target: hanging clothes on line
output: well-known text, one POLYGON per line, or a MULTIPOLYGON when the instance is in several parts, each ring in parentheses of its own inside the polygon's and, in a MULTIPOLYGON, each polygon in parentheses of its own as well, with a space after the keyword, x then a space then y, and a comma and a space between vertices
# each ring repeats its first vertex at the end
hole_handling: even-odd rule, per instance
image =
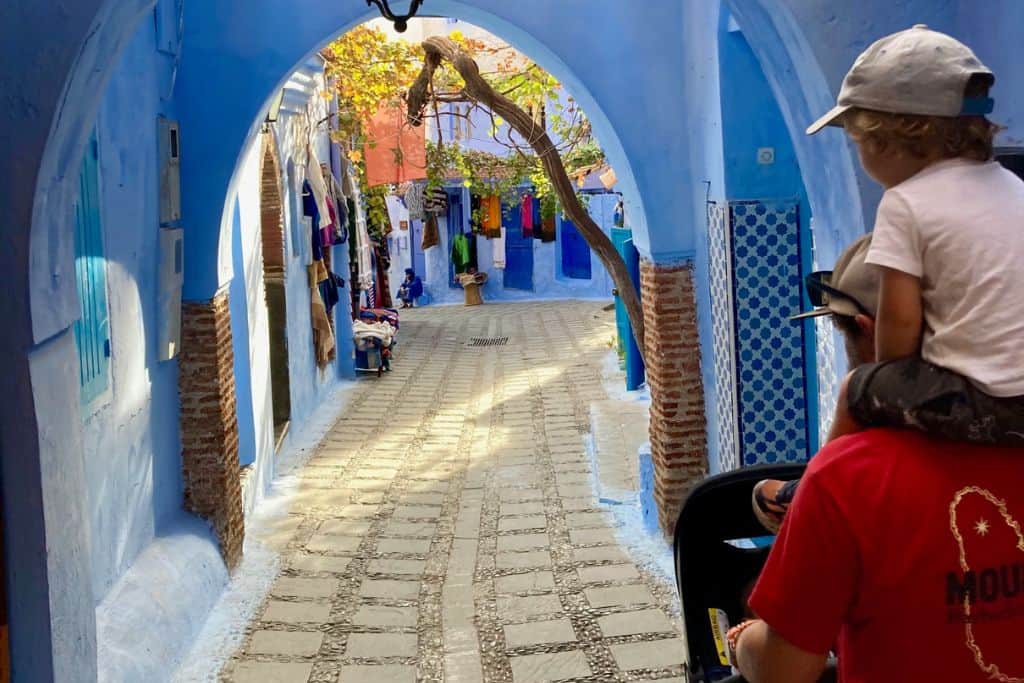
POLYGON ((433 214, 427 214, 424 224, 422 243, 421 247, 423 251, 440 244, 440 232, 439 230, 437 216, 433 214))
POLYGON ((459 233, 452 240, 451 258, 456 275, 470 271, 474 271, 478 270, 476 243, 476 236, 471 233, 459 233))
POLYGON ((312 192, 316 202, 320 218, 318 229, 332 227, 328 205, 327 196, 328 190, 322 172, 320 164, 313 149, 309 148, 308 152, 307 173, 306 181, 310 184, 312 192))
POLYGON ((375 268, 375 280, 373 289, 375 293, 375 302, 376 306, 387 308, 392 307, 392 299, 390 291, 388 271, 391 265, 391 260, 386 237, 379 236, 372 239, 375 268))
POLYGON ((302 193, 303 215, 311 219, 311 226, 313 239, 311 240, 312 248, 312 258, 314 261, 322 259, 321 245, 319 238, 319 228, 320 218, 319 207, 316 201, 309 180, 304 180, 302 187, 302 193))
POLYGON ((386 199, 387 210, 392 227, 403 234, 408 234, 411 215, 400 197, 393 195, 389 195, 386 199))
POLYGON ((494 268, 502 270, 506 268, 506 250, 505 227, 499 227, 498 233, 498 237, 493 238, 491 242, 493 254, 493 262, 494 268))
MULTIPOLYGON (((351 240, 350 256, 356 265, 355 275, 352 279, 352 289, 365 291, 371 288, 373 284, 373 269, 371 261, 372 248, 367 227, 366 216, 361 195, 353 175, 354 171, 350 164, 346 164, 346 171, 342 179, 342 188, 345 194, 351 201, 350 206, 355 217, 353 224, 354 228, 351 240)), ((354 314, 359 314, 357 309, 354 314)))
POLYGON ((481 224, 484 235, 489 238, 495 238, 500 237, 502 224, 502 210, 500 197, 494 195, 483 198, 481 208, 481 224))
POLYGON ((424 211, 436 215, 444 213, 447 209, 448 201, 448 197, 447 193, 443 187, 434 187, 424 193, 424 211))
POLYGON ((326 163, 321 163, 321 169, 327 184, 328 194, 328 200, 335 209, 334 234, 332 244, 337 245, 343 244, 348 240, 349 224, 349 214, 347 202, 339 182, 326 163))
POLYGON ((424 196, 425 184, 412 182, 404 195, 405 204, 408 210, 410 220, 423 220, 425 216, 424 203, 424 196))
POLYGON ((529 239, 533 237, 534 223, 534 206, 535 200, 531 194, 525 194, 522 199, 521 216, 521 220, 522 238, 529 239))

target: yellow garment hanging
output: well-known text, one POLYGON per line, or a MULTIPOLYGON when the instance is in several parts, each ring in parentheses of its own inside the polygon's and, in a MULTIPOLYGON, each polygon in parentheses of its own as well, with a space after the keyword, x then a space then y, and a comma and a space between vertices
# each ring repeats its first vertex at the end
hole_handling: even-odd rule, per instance
POLYGON ((500 197, 493 195, 482 199, 480 212, 481 214, 481 224, 484 234, 489 237, 495 237, 500 236, 501 224, 501 202, 500 197))

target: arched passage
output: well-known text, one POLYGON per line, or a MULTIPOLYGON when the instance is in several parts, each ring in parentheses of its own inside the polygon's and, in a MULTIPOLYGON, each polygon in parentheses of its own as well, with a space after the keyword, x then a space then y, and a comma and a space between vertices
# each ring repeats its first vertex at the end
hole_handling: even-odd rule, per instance
MULTIPOLYGON (((77 190, 74 173, 112 66, 126 44, 150 15, 156 0, 82 0, 78 2, 17 2, 1 27, 4 56, 4 91, 16 93, 15 104, 0 114, 0 139, 8 152, 0 163, 3 177, 15 180, 0 199, 10 231, 0 256, 0 280, 5 284, 2 368, 13 389, 0 412, 5 514, 11 529, 13 647, 16 672, 34 680, 91 679, 95 668, 94 601, 89 589, 88 532, 82 502, 78 407, 66 390, 76 372, 75 350, 67 328, 78 315, 71 275, 71 210, 77 190)), ((464 18, 505 37, 560 78, 590 114, 629 198, 642 255, 663 263, 693 258, 702 205, 705 151, 689 125, 702 119, 690 101, 703 91, 699 56, 682 47, 708 28, 707 21, 690 21, 704 3, 613 3, 581 15, 579 4, 526 0, 513 5, 499 0, 432 0, 430 11, 464 18)), ((175 98, 182 125, 187 298, 209 302, 223 283, 217 262, 224 209, 241 148, 258 134, 259 112, 295 65, 334 34, 372 16, 360 2, 222 0, 185 3, 187 36, 175 98)), ((791 30, 783 1, 730 0, 754 47, 772 80, 786 81, 786 69, 804 74, 803 57, 812 54, 801 41, 785 40, 791 30)), ((852 223, 826 185, 857 195, 845 170, 836 181, 808 184, 815 213, 837 229, 852 223)), ((819 106, 800 91, 784 105, 787 122, 794 129, 819 106), (803 100, 807 112, 787 110, 803 100)), ((802 167, 821 170, 801 157, 802 167)))
MULTIPOLYGON (((636 245, 650 273, 643 285, 652 289, 649 315, 662 306, 656 297, 665 297, 671 313, 660 316, 659 334, 652 337, 648 351, 657 360, 651 372, 654 401, 667 407, 657 415, 665 422, 652 432, 660 490, 675 501, 681 499, 687 483, 705 471, 704 422, 699 374, 691 384, 684 368, 699 368, 692 262, 696 251, 701 181, 706 171, 698 165, 704 143, 679 133, 692 119, 699 119, 687 88, 664 88, 683 74, 685 84, 700 88, 701 73, 686 73, 687 52, 664 49, 678 44, 689 13, 700 15, 688 31, 703 32, 704 12, 672 3, 644 6, 641 19, 632 6, 617 4, 589 14, 583 23, 574 7, 546 2, 535 11, 497 1, 433 0, 430 12, 466 20, 504 39, 558 78, 585 110, 619 178, 636 245), (637 38, 628 44, 620 39, 627 25, 637 38), (686 401, 675 400, 681 382, 686 384, 686 401)), ((229 242, 231 223, 225 199, 237 193, 242 154, 257 137, 269 102, 293 71, 335 36, 376 15, 355 4, 299 0, 286 6, 272 0, 225 0, 214 13, 207 5, 186 4, 185 24, 195 28, 185 46, 177 93, 183 140, 182 186, 186 233, 185 299, 211 305, 232 271, 217 256, 229 242), (293 30, 282 32, 277 27, 294 24, 295 16, 303 17, 293 30)), ((674 515, 673 506, 661 504, 663 527, 670 528, 674 515)))
MULTIPOLYGON (((183 160, 183 205, 192 234, 186 239, 187 261, 185 296, 190 299, 208 299, 221 283, 215 261, 217 243, 228 227, 223 198, 233 192, 239 153, 259 131, 260 114, 289 74, 313 52, 338 33, 374 16, 356 4, 303 1, 287 6, 264 0, 212 13, 198 3, 186 6, 186 25, 198 27, 187 43, 178 89, 185 153, 183 160), (286 22, 297 13, 305 17, 298 30, 282 33, 269 28, 286 22)), ((628 103, 618 90, 621 80, 606 78, 613 69, 621 71, 623 62, 603 37, 618 32, 620 8, 596 16, 597 26, 574 28, 579 23, 570 8, 547 7, 544 20, 495 1, 467 3, 456 0, 437 0, 431 13, 462 18, 504 38, 559 78, 587 111, 616 171, 630 206, 638 246, 646 257, 692 254, 692 235, 680 228, 681 216, 687 214, 686 198, 672 188, 684 169, 684 143, 674 131, 673 100, 682 100, 682 94, 640 91, 628 103), (644 111, 644 127, 633 125, 638 111, 644 111)), ((657 42, 643 45, 635 59, 627 61, 634 82, 645 82, 655 77, 644 64, 658 64, 657 42)), ((665 16, 650 18, 651 32, 666 31, 661 43, 670 41, 671 28, 683 21, 679 7, 648 10, 665 16)))

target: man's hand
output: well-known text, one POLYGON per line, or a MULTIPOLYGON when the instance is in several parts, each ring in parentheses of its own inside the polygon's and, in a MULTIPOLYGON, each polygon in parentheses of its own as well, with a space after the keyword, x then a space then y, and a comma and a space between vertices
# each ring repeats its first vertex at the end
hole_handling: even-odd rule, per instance
POLYGON ((766 622, 759 620, 739 634, 736 647, 736 656, 737 668, 750 683, 816 683, 825 669, 827 659, 825 655, 811 653, 794 646, 773 630, 766 622))

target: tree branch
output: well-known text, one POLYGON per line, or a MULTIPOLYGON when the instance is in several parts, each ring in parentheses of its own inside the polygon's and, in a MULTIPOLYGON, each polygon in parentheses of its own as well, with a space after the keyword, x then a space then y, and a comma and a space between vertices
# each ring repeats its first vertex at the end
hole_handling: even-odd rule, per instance
POLYGON ((443 60, 448 59, 465 81, 465 93, 507 121, 532 147, 540 159, 544 169, 558 196, 564 211, 605 266, 614 281, 627 312, 638 347, 644 353, 644 324, 640 298, 625 265, 608 236, 597 226, 580 202, 555 145, 545 131, 538 128, 530 115, 506 97, 498 92, 481 76, 476 62, 452 41, 442 37, 429 37, 422 44, 425 54, 424 66, 409 92, 408 99, 408 122, 413 125, 421 125, 424 111, 429 102, 430 85, 435 72, 443 60))

